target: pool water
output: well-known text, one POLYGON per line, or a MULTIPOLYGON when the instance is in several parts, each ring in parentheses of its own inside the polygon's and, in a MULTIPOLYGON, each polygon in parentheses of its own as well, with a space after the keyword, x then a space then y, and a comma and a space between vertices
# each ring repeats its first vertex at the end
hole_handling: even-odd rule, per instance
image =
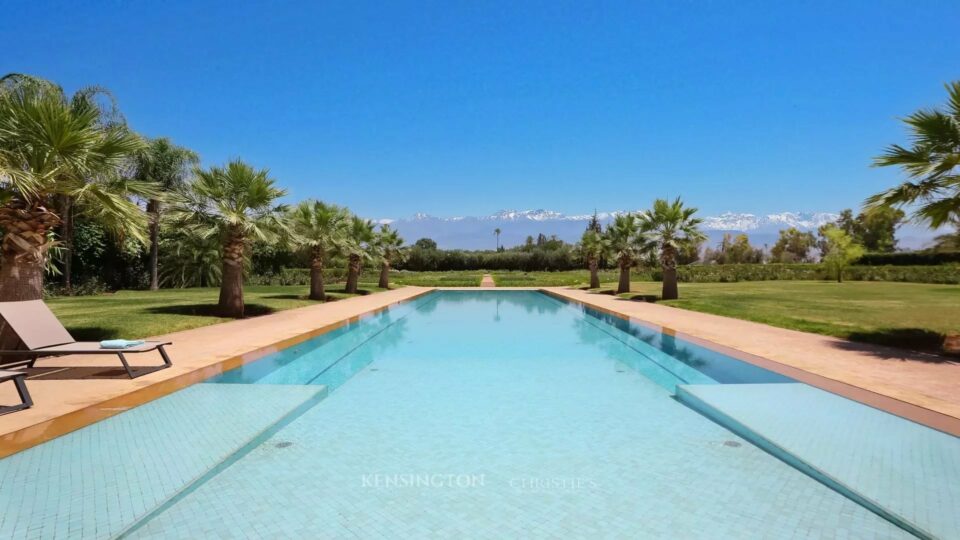
POLYGON ((260 537, 445 537, 498 538, 510 537, 879 538, 909 537, 908 533, 674 399, 678 386, 764 383, 765 387, 793 384, 788 379, 675 338, 659 335, 532 291, 435 292, 228 373, 200 386, 208 388, 326 387, 329 396, 232 455, 217 468, 128 526, 123 534, 133 538, 260 537))

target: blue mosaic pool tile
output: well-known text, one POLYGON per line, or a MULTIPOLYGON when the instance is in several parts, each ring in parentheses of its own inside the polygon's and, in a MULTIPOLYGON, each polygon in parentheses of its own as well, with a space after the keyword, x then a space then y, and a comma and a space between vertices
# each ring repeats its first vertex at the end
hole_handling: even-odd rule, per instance
POLYGON ((670 393, 638 371, 624 368, 619 355, 635 353, 564 311, 506 301, 483 310, 464 301, 438 305, 431 316, 411 316, 401 328, 385 332, 357 351, 374 359, 334 393, 232 465, 134 532, 135 538, 567 538, 908 538, 904 531, 757 448, 671 398, 670 393), (451 474, 483 479, 482 484, 399 484, 402 477, 451 474), (471 339, 466 347, 463 327, 479 332, 497 330, 496 339, 471 339), (548 316, 529 320, 529 310, 548 316))
POLYGON ((720 412, 828 477, 932 537, 960 539, 960 439, 804 384, 759 385, 686 386, 682 389, 708 407, 720 412))
POLYGON ((111 538, 223 460, 289 412, 326 390, 319 387, 196 385, 0 460, 0 538, 9 539, 111 538))

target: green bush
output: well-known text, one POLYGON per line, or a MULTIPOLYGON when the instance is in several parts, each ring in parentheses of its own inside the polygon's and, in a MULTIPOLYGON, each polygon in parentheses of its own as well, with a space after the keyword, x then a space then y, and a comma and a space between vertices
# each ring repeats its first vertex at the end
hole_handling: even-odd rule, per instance
MULTIPOLYGON (((772 263, 768 264, 700 265, 690 265, 678 267, 679 281, 695 283, 782 280, 826 280, 835 278, 824 264, 793 264, 772 263)), ((845 270, 844 278, 848 280, 861 281, 892 281, 926 283, 956 284, 960 283, 960 265, 920 266, 871 266, 855 265, 845 270)), ((652 280, 659 281, 662 277, 662 273, 656 269, 652 274, 652 280)))
POLYGON ((856 264, 860 265, 873 266, 893 265, 898 266, 915 266, 940 265, 954 263, 960 263, 960 252, 925 252, 876 253, 869 253, 860 258, 856 264))

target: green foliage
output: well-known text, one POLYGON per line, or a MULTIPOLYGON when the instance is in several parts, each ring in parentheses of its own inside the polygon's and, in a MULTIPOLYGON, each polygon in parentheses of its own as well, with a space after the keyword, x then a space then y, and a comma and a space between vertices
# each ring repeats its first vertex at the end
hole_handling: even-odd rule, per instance
MULTIPOLYGON (((765 264, 691 265, 678 267, 678 277, 681 282, 696 283, 784 280, 830 280, 835 276, 825 264, 797 264, 769 263, 765 264)), ((855 281, 891 281, 925 283, 960 284, 960 265, 922 266, 863 266, 855 265, 847 268, 844 273, 845 279, 855 281)), ((657 280, 661 279, 660 271, 655 271, 652 278, 657 280)))
POLYGON ((771 255, 774 261, 782 263, 798 263, 807 262, 811 260, 810 252, 816 242, 814 235, 809 232, 802 232, 795 228, 791 228, 780 231, 778 240, 771 250, 771 255))
POLYGON ((895 236, 896 228, 903 221, 905 214, 902 210, 890 207, 881 206, 864 211, 854 217, 852 210, 846 209, 842 211, 839 218, 835 224, 827 224, 821 227, 819 231, 822 241, 817 243, 821 253, 826 253, 827 247, 824 243, 823 231, 830 226, 836 225, 858 243, 863 245, 870 252, 895 252, 897 242, 895 236))
POLYGON ((258 170, 240 160, 233 160, 224 167, 213 166, 206 170, 195 169, 196 180, 179 194, 168 217, 174 226, 192 228, 196 234, 206 237, 217 237, 226 242, 232 234, 242 241, 275 242, 282 227, 280 217, 287 207, 276 204, 276 200, 286 194, 285 190, 278 188, 266 169, 258 170))
POLYGON ((842 229, 834 225, 822 230, 822 235, 825 241, 825 250, 822 259, 823 264, 834 273, 838 282, 842 282, 844 270, 866 253, 863 246, 855 242, 853 238, 842 229))
POLYGON ((639 230, 639 223, 635 214, 622 214, 616 216, 613 221, 607 227, 605 234, 609 243, 611 252, 613 257, 621 267, 630 267, 641 256, 642 247, 637 237, 639 230))
POLYGON ((348 209, 316 200, 307 200, 301 202, 289 211, 286 218, 290 240, 294 246, 309 252, 310 259, 314 259, 325 265, 327 257, 334 252, 342 251, 347 247, 350 221, 350 215, 348 209))
POLYGON ((221 282, 222 273, 221 244, 219 238, 201 233, 194 227, 172 229, 161 236, 160 251, 159 279, 162 286, 177 288, 218 286, 221 282))
POLYGON ((875 159, 875 166, 899 166, 910 179, 891 189, 874 195, 867 199, 867 206, 873 208, 885 206, 898 207, 910 207, 916 220, 929 224, 932 229, 945 225, 960 225, 960 80, 946 85, 949 99, 944 109, 920 110, 906 117, 903 121, 908 127, 913 144, 909 149, 895 144, 888 147, 884 154, 875 159))
MULTIPOLYGON (((639 233, 642 245, 641 251, 657 251, 661 264, 665 267, 671 268, 677 265, 680 253, 686 251, 688 255, 692 247, 696 252, 707 237, 698 229, 703 220, 693 217, 698 208, 684 206, 682 200, 678 196, 672 203, 664 199, 655 199, 652 209, 642 212, 639 216, 639 233)), ((700 257, 693 257, 694 261, 700 257)))
POLYGON ((717 250, 708 248, 704 251, 703 260, 708 263, 723 264, 753 264, 762 263, 764 258, 764 254, 762 249, 753 247, 750 243, 749 238, 746 234, 738 234, 735 238, 732 234, 728 233, 723 235, 723 238, 717 250))
POLYGON ((914 252, 876 253, 867 253, 858 260, 855 264, 862 265, 876 266, 885 265, 912 265, 916 266, 923 265, 938 265, 956 263, 960 263, 960 251, 916 251, 914 252))

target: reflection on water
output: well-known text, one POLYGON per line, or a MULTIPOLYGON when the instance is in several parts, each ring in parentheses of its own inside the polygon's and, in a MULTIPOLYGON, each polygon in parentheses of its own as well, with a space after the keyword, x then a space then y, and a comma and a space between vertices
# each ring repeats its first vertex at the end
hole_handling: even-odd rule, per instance
POLYGON ((721 384, 773 383, 784 383, 797 382, 789 378, 684 340, 675 336, 662 333, 614 315, 608 314, 579 304, 569 303, 570 306, 580 309, 589 317, 600 320, 622 332, 640 340, 704 374, 721 384))
POLYGON ((363 318, 323 335, 218 376, 209 382, 220 383, 325 385, 332 391, 380 358, 390 358, 397 362, 431 360, 494 363, 511 366, 538 359, 546 366, 566 361, 610 360, 639 373, 670 391, 680 384, 792 382, 787 378, 670 335, 665 335, 640 325, 535 291, 444 291, 430 294, 363 318))

